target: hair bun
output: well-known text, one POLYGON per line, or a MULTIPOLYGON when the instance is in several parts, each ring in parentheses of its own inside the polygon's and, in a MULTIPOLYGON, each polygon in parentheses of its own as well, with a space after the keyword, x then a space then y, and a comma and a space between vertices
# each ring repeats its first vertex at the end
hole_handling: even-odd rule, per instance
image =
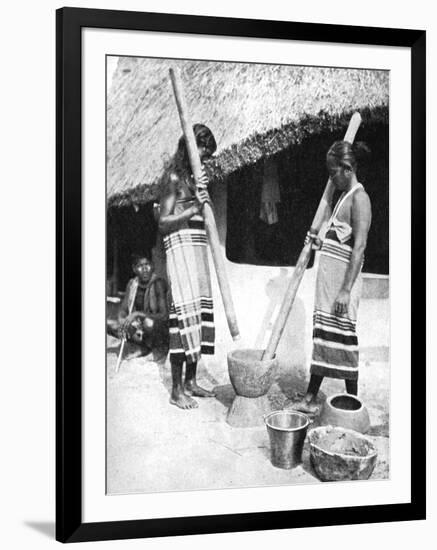
POLYGON ((352 147, 353 152, 358 162, 359 162, 366 159, 371 154, 371 150, 370 149, 366 143, 362 141, 360 141, 353 144, 352 147))

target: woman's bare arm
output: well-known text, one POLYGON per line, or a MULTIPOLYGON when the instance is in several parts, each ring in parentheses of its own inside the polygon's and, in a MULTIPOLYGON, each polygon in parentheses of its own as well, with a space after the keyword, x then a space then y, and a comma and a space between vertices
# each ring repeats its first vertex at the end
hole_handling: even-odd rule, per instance
POLYGON ((366 192, 359 191, 354 194, 352 201, 351 214, 351 224, 354 237, 354 244, 351 257, 345 276, 342 287, 336 300, 334 308, 337 314, 347 314, 349 303, 351 290, 360 271, 367 243, 367 237, 371 222, 371 209, 370 200, 366 192))
POLYGON ((352 201, 351 224, 354 237, 354 244, 351 259, 345 277, 343 284, 343 289, 350 291, 360 270, 364 255, 367 243, 367 237, 371 222, 371 209, 370 200, 366 192, 356 192, 352 201))

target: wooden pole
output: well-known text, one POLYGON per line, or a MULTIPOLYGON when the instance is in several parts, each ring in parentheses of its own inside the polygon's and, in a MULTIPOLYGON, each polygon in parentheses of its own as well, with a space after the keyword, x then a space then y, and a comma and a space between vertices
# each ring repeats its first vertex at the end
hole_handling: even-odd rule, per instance
MULTIPOLYGON (((229 283, 227 278, 225 265, 220 246, 220 242, 213 212, 210 204, 205 203, 203 207, 203 213, 208 240, 213 259, 228 325, 231 334, 234 341, 239 339, 240 336, 231 293, 229 283)), ((202 168, 197 146, 184 95, 179 71, 175 69, 170 69, 170 76, 182 127, 185 138, 191 167, 196 185, 198 187, 202 173, 202 168)))
MULTIPOLYGON (((120 348, 118 357, 115 369, 115 372, 118 373, 122 360, 122 358, 126 341, 126 336, 124 333, 123 335, 120 348)), ((135 286, 132 292, 132 298, 130 304, 129 302, 128 311, 128 315, 131 315, 134 305, 138 288, 138 281, 134 279, 134 283, 135 286)))
MULTIPOLYGON (((312 242, 307 243, 309 244, 304 245, 286 291, 285 297, 277 317, 267 346, 262 358, 264 360, 269 360, 273 358, 275 354, 286 323, 290 313, 300 284, 311 256, 312 242)), ((334 190, 334 186, 329 178, 311 226, 311 232, 318 234, 326 217, 327 206, 329 205, 333 195, 334 190)), ((356 134, 361 123, 361 116, 357 111, 351 118, 344 140, 353 143, 356 134)))

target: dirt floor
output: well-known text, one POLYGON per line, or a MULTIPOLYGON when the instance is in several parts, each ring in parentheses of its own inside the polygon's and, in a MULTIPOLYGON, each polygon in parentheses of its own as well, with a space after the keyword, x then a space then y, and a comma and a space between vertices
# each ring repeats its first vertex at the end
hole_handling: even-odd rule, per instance
MULTIPOLYGON (((226 414, 235 395, 229 380, 225 356, 209 358, 199 364, 198 381, 207 388, 216 388, 216 399, 198 399, 199 406, 196 410, 183 411, 168 403, 171 383, 168 359, 154 360, 153 356, 129 358, 123 362, 119 373, 114 373, 119 341, 108 336, 107 387, 107 493, 113 494, 141 493, 308 483, 319 483, 310 464, 308 444, 304 445, 303 464, 291 470, 278 469, 270 463, 270 447, 266 428, 233 428, 226 423, 226 414)), ((368 408, 371 422, 370 436, 378 449, 378 462, 370 479, 384 479, 389 477, 389 377, 388 350, 383 346, 365 347, 361 354, 359 395, 368 408)), ((272 410, 288 408, 306 388, 308 373, 304 367, 287 367, 282 365, 268 396, 272 410)), ((320 404, 329 395, 345 391, 343 381, 325 379, 319 398, 320 404)), ((374 300, 363 301, 362 309, 370 319, 377 319, 374 300)))

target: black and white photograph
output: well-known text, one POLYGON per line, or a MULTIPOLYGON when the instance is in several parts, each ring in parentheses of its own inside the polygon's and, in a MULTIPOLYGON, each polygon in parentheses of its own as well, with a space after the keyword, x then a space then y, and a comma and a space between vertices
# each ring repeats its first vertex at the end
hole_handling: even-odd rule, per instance
POLYGON ((437 406, 435 387, 436 266, 437 199, 434 122, 437 114, 437 23, 431 3, 420 0, 409 6, 379 0, 326 2, 158 0, 89 0, 33 2, 6 3, 2 11, 2 234, 1 490, 2 518, 0 546, 8 550, 49 550, 62 544, 83 543, 80 548, 163 550, 283 549, 336 550, 345 545, 360 550, 430 546, 437 534, 437 499, 434 494, 437 406))
POLYGON ((106 55, 106 178, 106 282, 106 372, 106 495, 208 490, 232 489, 332 482, 376 482, 390 479, 390 395, 392 366, 390 360, 390 179, 389 167, 390 71, 366 67, 292 65, 115 55, 106 55))

